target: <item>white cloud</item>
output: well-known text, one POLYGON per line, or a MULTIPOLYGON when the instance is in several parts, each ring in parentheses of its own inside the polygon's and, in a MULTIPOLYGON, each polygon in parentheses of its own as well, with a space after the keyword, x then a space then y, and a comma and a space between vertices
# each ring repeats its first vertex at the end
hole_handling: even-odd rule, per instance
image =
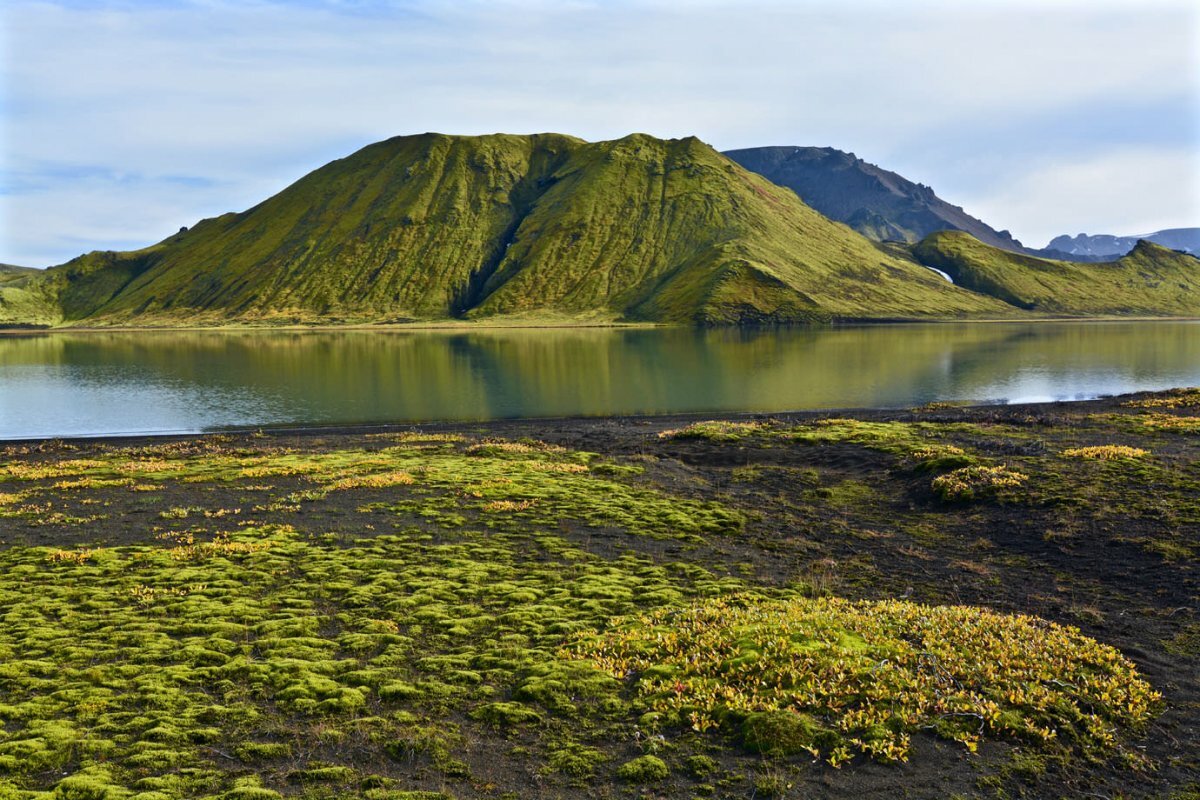
MULTIPOLYGON (((204 215, 244 208, 326 161, 389 135, 436 130, 454 133, 555 130, 600 140, 639 130, 668 137, 695 134, 721 148, 774 144, 824 144, 856 151, 886 165, 927 141, 965 140, 918 178, 938 188, 942 177, 963 196, 981 187, 957 181, 977 132, 1001 124, 1014 131, 1010 151, 1036 153, 1038 163, 1071 157, 1069 151, 1042 148, 1033 120, 1068 106, 1115 114, 1132 101, 1144 104, 1200 95, 1196 35, 1200 12, 1186 2, 915 2, 651 2, 493 2, 324 5, 220 0, 150 4, 18 2, 5 5, 3 193, 0 197, 0 261, 40 263, 65 259, 94 234, 96 246, 155 240, 204 215), (219 185, 198 187, 169 182, 175 174, 208 178, 219 185), (41 176, 36 195, 23 190, 29 176, 41 176), (101 177, 120 173, 138 178, 124 181, 101 177), (71 177, 80 170, 93 175, 87 182, 71 177)), ((1126 216, 1143 213, 1126 197, 1126 216)))

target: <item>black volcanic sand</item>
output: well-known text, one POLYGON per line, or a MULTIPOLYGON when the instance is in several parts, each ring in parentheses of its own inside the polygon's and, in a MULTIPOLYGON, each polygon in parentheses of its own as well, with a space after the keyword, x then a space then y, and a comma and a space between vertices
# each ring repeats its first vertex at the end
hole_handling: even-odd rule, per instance
MULTIPOLYGON (((479 719, 475 687, 440 704, 412 692, 386 703, 368 692, 367 707, 331 711, 325 722, 268 697, 270 737, 288 744, 286 752, 249 757, 237 742, 267 736, 252 727, 171 746, 186 755, 132 771, 112 754, 113 786, 201 767, 250 780, 237 789, 215 780, 204 794, 231 797, 483 798, 900 797, 1200 797, 1200 395, 1159 393, 1075 403, 772 415, 529 420, 384 428, 236 433, 197 437, 11 443, 0 450, 0 467, 27 466, 20 479, 0 477, 0 493, 31 492, 0 507, 0 547, 5 555, 33 546, 75 553, 97 548, 162 547, 251 524, 290 524, 301 539, 343 545, 408 526, 439 542, 457 525, 506 532, 473 509, 469 490, 435 514, 420 514, 420 483, 363 484, 308 497, 314 481, 308 473, 181 479, 137 475, 142 492, 122 485, 91 485, 54 467, 79 460, 203 461, 208 454, 299 458, 361 448, 365 457, 405 441, 459 455, 483 441, 536 441, 598 455, 585 463, 619 485, 653 490, 698 520, 713 501, 742 521, 738 530, 702 529, 683 538, 613 520, 556 515, 554 536, 603 562, 635 555, 649 564, 691 563, 746 585, 857 599, 902 598, 926 604, 964 604, 1043 617, 1118 648, 1164 698, 1162 710, 1143 731, 1123 731, 1113 748, 1092 750, 989 738, 974 755, 955 742, 917 731, 907 763, 880 763, 859 755, 838 770, 807 755, 753 755, 722 730, 699 734, 673 727, 642 735, 637 702, 602 720, 527 694, 519 698, 536 716, 508 725, 479 719), (1026 477, 1022 484, 958 500, 939 496, 931 481, 966 461, 929 465, 913 441, 958 449, 972 464, 1001 465, 1026 477), (390 746, 397 733, 341 739, 320 732, 356 717, 399 719, 386 725, 423 726, 425 745, 390 746), (659 755, 671 770, 663 780, 622 781, 616 768, 646 751, 659 755), (593 768, 575 772, 547 767, 550 752, 580 741, 600 754, 593 768), (1149 454, 1104 459, 1063 456, 1063 450, 1102 446, 1140 447, 1149 454), (713 773, 686 766, 699 753, 713 760, 713 773), (719 418, 738 425, 687 428, 696 421, 719 418), (439 725, 455 732, 435 746, 439 725)), ((78 748, 61 765, 28 773, 3 761, 3 743, 19 737, 23 722, 3 712, 19 691, 0 669, 0 798, 5 786, 45 790, 83 761, 78 748)), ((181 792, 155 777, 136 791, 181 792)), ((513 685, 498 685, 492 701, 513 701, 513 685)), ((423 687, 420 667, 409 667, 408 682, 423 687)))

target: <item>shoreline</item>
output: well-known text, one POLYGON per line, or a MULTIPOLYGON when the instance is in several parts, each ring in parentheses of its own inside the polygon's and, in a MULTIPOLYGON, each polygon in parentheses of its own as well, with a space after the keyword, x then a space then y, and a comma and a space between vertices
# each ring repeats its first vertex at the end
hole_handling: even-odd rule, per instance
POLYGON ((1192 387, 1173 387, 1168 389, 1143 391, 1078 399, 1017 403, 934 401, 923 406, 831 407, 774 411, 709 411, 495 418, 295 425, 288 424, 219 428, 201 431, 169 431, 0 438, 0 447, 61 443, 73 445, 140 446, 220 436, 274 438, 356 437, 414 432, 483 434, 509 436, 540 429, 634 427, 646 430, 675 427, 706 421, 738 422, 747 421, 766 421, 798 422, 831 417, 848 417, 867 420, 892 419, 902 416, 917 418, 936 412, 941 417, 1004 411, 1013 413, 1042 414, 1092 404, 1101 407, 1166 392, 1186 391, 1192 387))
POLYGON ((147 326, 90 326, 0 327, 0 336, 22 336, 55 333, 129 333, 218 332, 227 333, 368 331, 391 332, 454 332, 513 330, 625 329, 636 330, 766 330, 908 325, 1063 323, 1093 323, 1200 322, 1200 316, 1128 316, 1115 315, 1081 317, 1059 316, 1037 317, 939 318, 850 318, 808 323, 749 325, 695 325, 643 322, 500 322, 426 321, 406 323, 361 323, 251 324, 233 323, 213 325, 147 326))

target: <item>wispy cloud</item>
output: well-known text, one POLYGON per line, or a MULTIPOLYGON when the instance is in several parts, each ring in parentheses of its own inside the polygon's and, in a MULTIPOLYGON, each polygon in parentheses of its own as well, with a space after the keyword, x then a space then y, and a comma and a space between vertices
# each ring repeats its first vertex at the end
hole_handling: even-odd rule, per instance
POLYGON ((0 197, 0 261, 43 265, 62 261, 88 247, 112 248, 150 243, 199 218, 247 207, 321 164, 385 136, 434 130, 462 133, 555 130, 600 140, 639 130, 670 137, 695 134, 721 148, 774 144, 821 144, 841 147, 918 179, 1027 240, 1083 227, 1115 226, 1114 233, 1196 214, 1200 184, 1200 57, 1196 45, 1200 13, 1187 2, 859 2, 668 2, 664 0, 463 2, 22 2, 4 8, 2 191, 0 197), (1137 194, 1110 192, 1132 151, 1170 160, 1174 170, 1152 170, 1137 194), (1077 191, 1107 200, 1063 206, 1066 194, 1042 181, 1061 178, 1067 170, 1077 191))

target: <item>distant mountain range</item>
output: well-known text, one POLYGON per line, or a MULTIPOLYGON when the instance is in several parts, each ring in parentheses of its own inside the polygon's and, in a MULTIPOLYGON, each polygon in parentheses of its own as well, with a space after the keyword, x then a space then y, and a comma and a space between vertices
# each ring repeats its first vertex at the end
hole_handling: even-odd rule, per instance
POLYGON ((865 161, 850 153, 827 147, 772 146, 725 151, 725 155, 746 168, 796 192, 803 201, 830 218, 844 223, 872 240, 914 243, 933 233, 944 230, 967 232, 983 243, 1012 252, 1062 260, 1094 262, 1117 258, 1130 252, 1141 238, 1183 252, 1200 253, 1200 228, 1166 230, 1138 237, 1097 236, 1055 237, 1045 249, 1026 248, 1006 230, 997 230, 937 196, 932 188, 865 161))
POLYGON ((1051 252, 1060 253, 1067 257, 1108 258, 1125 254, 1131 251, 1139 240, 1146 240, 1172 249, 1190 253, 1200 253, 1200 228, 1180 228, 1164 230, 1140 236, 1089 235, 1081 233, 1073 237, 1064 235, 1053 238, 1044 250, 1051 252))
POLYGON ((865 236, 877 241, 899 241, 913 243, 938 230, 964 230, 985 244, 1013 251, 1026 252, 1024 247, 1006 230, 999 231, 938 197, 930 186, 911 181, 900 175, 864 161, 853 154, 826 147, 773 146, 725 151, 725 155, 744 167, 794 191, 806 203, 826 216, 846 224, 865 236))
MULTIPOLYGON (((0 269, 0 326, 172 326, 240 324, 305 324, 480 320, 533 324, 625 321, 714 325, 885 319, 1016 317, 1034 314, 1200 314, 1200 260, 1145 242, 1128 257, 1103 265, 1070 264, 1008 253, 979 239, 1020 244, 936 198, 931 190, 832 151, 809 155, 863 189, 855 196, 899 198, 889 215, 867 227, 874 237, 904 240, 878 244, 818 213, 792 191, 748 170, 694 138, 663 140, 639 134, 596 144, 560 134, 464 136, 426 134, 389 139, 333 161, 247 211, 207 219, 141 251, 95 251, 48 270, 0 269), (972 231, 923 233, 937 222, 973 227, 972 231)), ((800 149, 769 148, 744 161, 757 165, 792 164, 784 172, 803 173, 800 149)))

